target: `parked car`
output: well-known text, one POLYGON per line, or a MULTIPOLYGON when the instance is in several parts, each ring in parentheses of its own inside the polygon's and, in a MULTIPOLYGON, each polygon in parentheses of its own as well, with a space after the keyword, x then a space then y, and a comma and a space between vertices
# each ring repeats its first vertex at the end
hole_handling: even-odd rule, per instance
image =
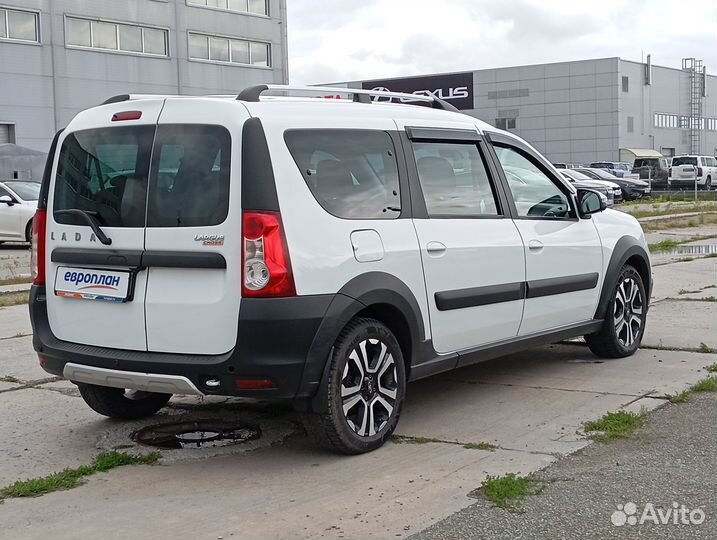
POLYGON ((604 181, 608 181, 619 185, 621 189, 624 200, 635 200, 649 194, 651 190, 648 184, 644 181, 624 178, 618 178, 611 174, 607 170, 600 168, 581 168, 576 170, 595 180, 604 181))
POLYGON ((653 188, 658 187, 668 187, 669 169, 669 162, 668 158, 649 157, 637 157, 633 165, 633 172, 637 173, 640 179, 649 182, 653 188))
POLYGON ((608 200, 608 206, 612 206, 616 203, 622 201, 622 193, 619 185, 611 182, 595 180, 575 170, 564 170, 560 173, 577 188, 594 189, 599 191, 605 194, 608 200))
POLYGON ((717 180, 717 158, 708 156, 684 155, 674 156, 669 172, 669 183, 670 187, 693 187, 696 181, 698 188, 703 189, 711 189, 713 180, 717 180))
POLYGON ((22 242, 31 242, 32 222, 37 206, 40 184, 28 181, 12 180, 2 180, 0 184, 0 244, 7 241, 22 242))
POLYGON ((594 162, 589 165, 590 168, 598 168, 606 170, 614 176, 621 178, 624 176, 625 170, 620 167, 617 162, 602 161, 598 162, 594 162))
POLYGON ((636 352, 643 335, 652 285, 649 254, 640 225, 632 216, 606 208, 606 199, 594 190, 575 189, 534 148, 516 136, 461 113, 439 98, 351 89, 327 89, 355 99, 263 98, 268 90, 294 93, 307 90, 261 85, 245 89, 236 97, 119 96, 81 113, 57 134, 50 150, 33 229, 33 277, 30 306, 34 345, 44 370, 75 382, 86 403, 100 414, 118 419, 143 418, 160 410, 173 394, 222 395, 291 403, 301 413, 310 433, 326 446, 348 454, 378 449, 390 436, 398 422, 408 382, 515 351, 582 335, 593 352, 600 357, 626 357, 636 352), (419 99, 432 107, 371 102, 373 95, 419 99))

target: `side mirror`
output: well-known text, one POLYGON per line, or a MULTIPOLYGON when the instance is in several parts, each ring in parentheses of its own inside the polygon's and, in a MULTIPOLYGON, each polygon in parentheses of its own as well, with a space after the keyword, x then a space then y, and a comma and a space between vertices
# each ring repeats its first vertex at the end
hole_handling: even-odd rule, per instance
POLYGON ((577 194, 580 216, 582 218, 588 217, 592 214, 604 211, 608 205, 607 197, 603 194, 599 192, 587 189, 579 188, 577 194))
POLYGON ((9 206, 13 206, 15 203, 11 196, 7 195, 3 195, 1 196, 0 197, 0 203, 5 204, 9 206))

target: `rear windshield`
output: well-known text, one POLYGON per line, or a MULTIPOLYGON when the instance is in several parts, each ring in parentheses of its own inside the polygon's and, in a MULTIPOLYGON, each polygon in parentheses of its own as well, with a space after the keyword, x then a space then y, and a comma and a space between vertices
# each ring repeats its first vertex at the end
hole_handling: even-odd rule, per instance
POLYGON ((392 141, 388 133, 382 131, 337 129, 313 129, 309 130, 290 130, 285 133, 285 141, 312 194, 325 210, 338 217, 350 219, 396 219, 400 213, 400 198, 396 156, 392 141))
MULTIPOLYGON (((96 213, 101 225, 117 227, 170 227, 216 225, 226 218, 228 207, 230 136, 224 128, 217 126, 185 125, 163 125, 155 130, 155 126, 114 127, 80 131, 68 135, 61 148, 53 202, 53 210, 78 209, 96 213)), ((55 213, 55 221, 65 224, 86 225, 81 217, 55 213)))
POLYGON ((697 158, 695 157, 676 157, 674 158, 673 159, 672 166, 687 165, 691 165, 696 166, 697 164, 697 158))
POLYGON ((658 158, 637 158, 634 163, 634 168, 642 167, 645 166, 656 167, 660 164, 658 158))

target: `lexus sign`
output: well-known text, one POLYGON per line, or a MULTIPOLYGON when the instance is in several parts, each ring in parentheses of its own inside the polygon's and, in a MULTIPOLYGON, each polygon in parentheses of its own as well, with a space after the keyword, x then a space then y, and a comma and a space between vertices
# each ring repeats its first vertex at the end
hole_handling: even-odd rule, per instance
MULTIPOLYGON (((461 110, 474 109, 473 96, 473 72, 414 77, 397 79, 366 81, 362 82, 362 88, 366 90, 399 92, 425 96, 434 96, 443 100, 461 110)), ((372 98, 378 101, 388 99, 378 96, 372 98)), ((412 101, 407 98, 398 101, 407 103, 412 101)), ((414 104, 424 104, 426 103, 416 100, 414 104)))

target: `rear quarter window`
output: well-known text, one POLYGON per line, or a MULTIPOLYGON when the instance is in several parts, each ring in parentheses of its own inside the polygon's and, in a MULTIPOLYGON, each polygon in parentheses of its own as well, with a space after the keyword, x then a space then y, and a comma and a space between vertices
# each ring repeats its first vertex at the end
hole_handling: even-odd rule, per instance
POLYGON ((400 197, 396 153, 393 143, 387 132, 375 130, 312 129, 308 130, 288 130, 284 136, 287 146, 309 189, 319 204, 328 212, 337 217, 348 219, 396 219, 400 213, 400 197))

